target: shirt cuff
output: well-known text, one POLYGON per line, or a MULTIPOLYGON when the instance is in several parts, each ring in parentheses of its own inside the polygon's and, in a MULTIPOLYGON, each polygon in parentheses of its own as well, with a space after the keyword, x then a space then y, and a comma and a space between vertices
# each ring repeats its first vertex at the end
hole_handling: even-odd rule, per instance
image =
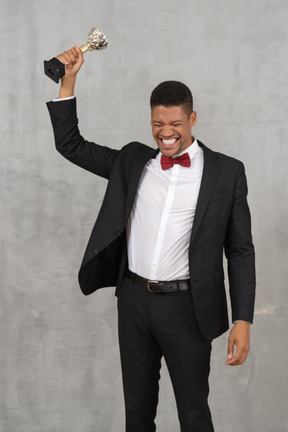
POLYGON ((73 99, 76 97, 74 96, 70 96, 72 97, 58 98, 52 99, 52 103, 53 102, 63 101, 73 99))
POLYGON ((237 320, 232 323, 234 324, 238 322, 247 322, 251 324, 253 324, 249 321, 241 320, 237 320))

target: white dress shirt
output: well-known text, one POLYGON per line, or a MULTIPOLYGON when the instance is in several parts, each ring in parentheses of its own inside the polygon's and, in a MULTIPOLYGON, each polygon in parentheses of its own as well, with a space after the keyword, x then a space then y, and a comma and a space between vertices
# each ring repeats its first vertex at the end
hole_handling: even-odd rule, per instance
POLYGON ((189 272, 188 251, 192 226, 193 224, 203 170, 204 160, 203 151, 195 139, 193 144, 179 155, 188 152, 192 165, 188 168, 177 164, 166 170, 162 170, 160 162, 161 152, 155 158, 148 161, 144 168, 139 184, 130 218, 127 224, 127 237, 129 270, 148 279, 165 281, 189 278, 189 272))

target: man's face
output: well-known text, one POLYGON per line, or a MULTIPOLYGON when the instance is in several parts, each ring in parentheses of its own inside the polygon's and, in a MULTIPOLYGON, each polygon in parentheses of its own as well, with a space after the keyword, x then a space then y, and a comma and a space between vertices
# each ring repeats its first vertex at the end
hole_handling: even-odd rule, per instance
POLYGON ((195 125, 197 118, 194 110, 189 117, 182 106, 171 106, 167 107, 160 105, 152 108, 151 115, 152 134, 161 152, 166 156, 174 156, 180 153, 192 144, 191 127, 195 125))

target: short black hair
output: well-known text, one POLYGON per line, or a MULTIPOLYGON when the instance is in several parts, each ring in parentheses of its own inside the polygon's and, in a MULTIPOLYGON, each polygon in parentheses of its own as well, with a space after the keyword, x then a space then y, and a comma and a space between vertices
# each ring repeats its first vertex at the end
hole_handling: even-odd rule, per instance
POLYGON ((152 91, 150 99, 150 105, 151 109, 156 106, 160 106, 161 105, 166 107, 173 106, 183 106, 184 109, 189 117, 193 111, 193 97, 191 92, 189 88, 184 84, 178 81, 165 81, 161 83, 152 91))

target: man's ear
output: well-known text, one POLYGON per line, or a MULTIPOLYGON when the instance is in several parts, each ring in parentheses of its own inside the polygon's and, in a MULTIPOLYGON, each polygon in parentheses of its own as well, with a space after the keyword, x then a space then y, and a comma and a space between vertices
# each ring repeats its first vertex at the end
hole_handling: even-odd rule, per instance
POLYGON ((190 116, 189 119, 189 120, 191 127, 195 125, 197 121, 197 115, 196 111, 193 111, 190 116))

